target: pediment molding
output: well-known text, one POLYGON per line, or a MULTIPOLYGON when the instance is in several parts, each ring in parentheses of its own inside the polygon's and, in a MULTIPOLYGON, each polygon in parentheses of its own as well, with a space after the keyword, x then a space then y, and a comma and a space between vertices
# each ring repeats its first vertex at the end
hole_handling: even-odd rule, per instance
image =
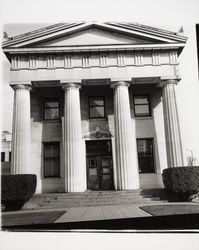
MULTIPOLYGON (((27 33, 20 36, 14 37, 3 43, 3 48, 32 48, 36 46, 40 48, 41 46, 47 47, 55 43, 54 47, 59 46, 64 46, 64 39, 68 40, 69 44, 65 46, 70 46, 75 41, 74 37, 81 37, 81 35, 94 38, 94 35, 97 41, 99 36, 99 45, 100 43, 100 31, 103 39, 102 33, 106 34, 105 40, 101 39, 102 44, 110 45, 113 43, 126 44, 158 44, 165 43, 163 44, 182 43, 186 43, 186 37, 180 36, 173 32, 168 32, 153 28, 134 24, 135 25, 129 24, 130 25, 119 23, 106 23, 90 22, 92 23, 78 22, 80 23, 64 24, 51 26, 51 28, 46 27, 45 29, 41 29, 37 31, 27 33), (94 34, 97 29, 99 34, 94 34), (72 40, 69 42, 69 38, 71 39, 72 36, 72 40)), ((79 44, 73 44, 76 45, 81 45, 79 44)))

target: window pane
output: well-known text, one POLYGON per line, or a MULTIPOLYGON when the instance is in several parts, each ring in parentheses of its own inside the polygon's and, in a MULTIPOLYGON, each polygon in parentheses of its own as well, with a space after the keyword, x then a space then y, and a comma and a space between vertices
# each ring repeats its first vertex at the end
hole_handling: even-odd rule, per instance
POLYGON ((45 112, 45 119, 59 119, 59 109, 57 108, 53 108, 51 109, 46 109, 45 112))
POLYGON ((103 106, 104 104, 104 100, 101 98, 90 98, 90 103, 91 107, 92 105, 96 106, 94 105, 99 106, 103 106))
POLYGON ((52 176, 57 177, 61 176, 60 175, 60 163, 59 159, 53 159, 52 161, 53 167, 53 171, 52 176))
POLYGON ((135 97, 134 98, 134 103, 137 104, 148 104, 148 98, 145 96, 137 96, 135 97))
POLYGON ((56 107, 54 108, 59 107, 59 102, 57 101, 45 101, 45 107, 47 108, 56 107))
POLYGON ((137 105, 139 106, 135 106, 135 114, 138 115, 143 115, 141 116, 149 115, 150 114, 149 110, 149 106, 147 105, 137 105))
POLYGON ((44 157, 47 158, 52 157, 51 150, 51 145, 49 144, 50 145, 47 144, 45 145, 44 146, 44 157))
POLYGON ((51 177, 52 175, 52 160, 50 159, 45 159, 44 164, 44 177, 51 177))
POLYGON ((59 157, 59 145, 58 144, 54 144, 53 146, 52 144, 52 156, 55 157, 59 157))
POLYGON ((147 152, 147 140, 138 140, 138 152, 139 154, 143 154, 147 152))
POLYGON ((90 110, 90 117, 94 118, 95 117, 104 117, 104 107, 91 107, 90 110))

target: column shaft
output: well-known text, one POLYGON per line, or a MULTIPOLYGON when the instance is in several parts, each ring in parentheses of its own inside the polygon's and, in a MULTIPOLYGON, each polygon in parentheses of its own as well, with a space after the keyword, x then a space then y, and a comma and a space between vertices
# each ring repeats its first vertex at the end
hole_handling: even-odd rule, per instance
POLYGON ((183 166, 183 159, 182 146, 181 139, 179 122, 177 106, 176 102, 175 87, 176 82, 173 80, 169 80, 171 81, 167 81, 164 85, 163 92, 163 105, 164 113, 165 129, 166 143, 167 155, 168 167, 172 167, 183 166))
POLYGON ((122 190, 139 189, 139 177, 137 163, 137 155, 135 151, 135 142, 136 144, 135 134, 133 134, 133 128, 131 118, 130 109, 128 88, 128 84, 124 82, 119 82, 111 86, 115 88, 114 99, 114 113, 115 135, 115 149, 116 153, 117 175, 117 189, 122 190))
POLYGON ((85 191, 86 187, 86 172, 85 167, 83 163, 82 138, 81 125, 80 102, 79 93, 79 85, 75 84, 65 84, 63 87, 65 91, 65 97, 64 130, 65 128, 64 137, 64 142, 65 164, 65 192, 80 192, 85 191))
POLYGON ((14 174, 30 174, 30 167, 31 163, 30 150, 31 146, 30 139, 30 86, 26 85, 15 85, 13 88, 15 92, 14 93, 14 102, 13 117, 12 140, 12 152, 11 169, 11 173, 14 174))

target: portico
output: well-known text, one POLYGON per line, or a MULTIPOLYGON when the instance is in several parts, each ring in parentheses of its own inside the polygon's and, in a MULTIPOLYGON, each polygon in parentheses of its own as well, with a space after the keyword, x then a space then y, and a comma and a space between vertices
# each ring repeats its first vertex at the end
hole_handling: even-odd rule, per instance
POLYGON ((50 29, 36 34, 29 40, 30 33, 6 42, 3 47, 4 51, 11 62, 11 79, 10 84, 15 93, 13 120, 12 174, 31 173, 37 174, 38 183, 37 192, 82 192, 93 187, 99 189, 103 187, 112 188, 116 190, 127 190, 138 189, 145 186, 156 187, 160 181, 158 176, 165 166, 172 167, 183 165, 183 158, 180 128, 175 91, 175 86, 180 80, 178 69, 178 57, 186 42, 186 38, 170 32, 165 32, 144 27, 129 26, 122 24, 77 23, 76 25, 58 25, 54 31, 48 34, 50 29), (146 159, 153 165, 143 171, 143 165, 146 159))

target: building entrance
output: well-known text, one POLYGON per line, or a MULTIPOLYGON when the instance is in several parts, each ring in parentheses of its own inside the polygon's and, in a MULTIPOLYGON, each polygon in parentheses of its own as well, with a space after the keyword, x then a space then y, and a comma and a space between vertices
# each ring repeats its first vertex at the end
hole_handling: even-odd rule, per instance
POLYGON ((109 190, 113 189, 113 169, 112 154, 111 141, 109 140, 94 140, 90 141, 86 142, 87 166, 87 189, 94 190, 109 190))

